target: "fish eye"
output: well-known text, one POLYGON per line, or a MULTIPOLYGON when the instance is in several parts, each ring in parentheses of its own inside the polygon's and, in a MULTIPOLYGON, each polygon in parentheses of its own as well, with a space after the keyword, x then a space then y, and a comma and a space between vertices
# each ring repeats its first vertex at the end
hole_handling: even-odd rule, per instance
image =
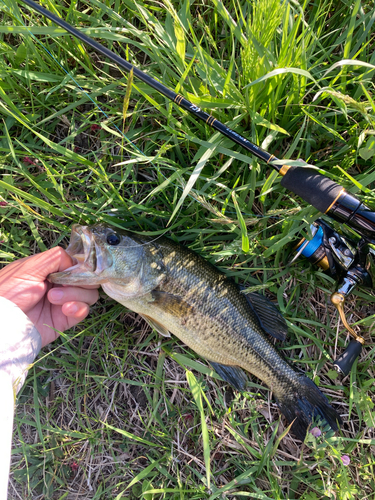
POLYGON ((120 238, 117 234, 113 233, 107 236, 107 243, 110 245, 114 246, 119 244, 120 242, 120 238))

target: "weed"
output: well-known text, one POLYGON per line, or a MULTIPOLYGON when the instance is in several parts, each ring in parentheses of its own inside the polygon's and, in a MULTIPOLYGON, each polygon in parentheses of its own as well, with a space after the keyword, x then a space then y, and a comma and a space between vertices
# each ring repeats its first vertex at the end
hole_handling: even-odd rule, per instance
MULTIPOLYGON (((244 499, 374 499, 373 349, 367 329, 374 323, 374 295, 358 289, 345 306, 350 324, 359 323, 368 343, 348 380, 333 376, 332 361, 347 343, 328 297, 334 286, 333 280, 301 259, 289 267, 291 245, 318 215, 315 210, 280 187, 278 175, 204 124, 198 122, 144 84, 130 77, 62 30, 14 0, 0 1, 0 169, 0 257, 3 264, 59 244, 65 246, 71 224, 102 222, 157 236, 163 233, 189 246, 249 289, 269 294, 288 320, 290 335, 281 349, 290 362, 303 369, 319 384, 346 421, 339 435, 309 436, 306 446, 287 435, 280 440, 286 429, 269 391, 252 378, 248 393, 233 393, 205 363, 176 339, 161 339, 141 319, 103 296, 87 321, 44 349, 18 398, 9 498, 43 498, 244 499)), ((95 1, 63 4, 50 0, 47 7, 58 14, 260 146, 284 158, 303 158, 374 206, 374 67, 373 4, 367 1, 318 1, 232 0, 193 3, 188 0, 103 2, 95 1)))

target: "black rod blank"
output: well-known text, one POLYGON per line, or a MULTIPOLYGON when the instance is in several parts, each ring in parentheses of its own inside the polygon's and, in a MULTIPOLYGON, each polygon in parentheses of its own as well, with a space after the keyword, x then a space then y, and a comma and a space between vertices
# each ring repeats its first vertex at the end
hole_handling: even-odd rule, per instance
POLYGON ((52 13, 32 0, 20 0, 25 4, 46 17, 86 44, 90 46, 95 50, 103 55, 128 72, 132 70, 135 76, 184 109, 213 128, 217 130, 222 134, 243 147, 248 151, 262 160, 269 164, 279 172, 282 165, 274 164, 279 159, 252 143, 247 139, 231 129, 212 116, 201 109, 180 95, 171 90, 130 63, 118 55, 71 25, 61 18, 52 13))

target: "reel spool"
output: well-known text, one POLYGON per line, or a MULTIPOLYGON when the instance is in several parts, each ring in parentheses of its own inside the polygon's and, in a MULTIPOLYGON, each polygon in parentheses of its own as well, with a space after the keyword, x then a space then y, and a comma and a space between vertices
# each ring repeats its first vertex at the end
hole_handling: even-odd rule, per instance
POLYGON ((322 220, 318 219, 310 227, 312 240, 303 239, 296 245, 296 254, 290 263, 294 262, 301 255, 339 281, 337 289, 331 296, 331 302, 336 308, 345 327, 353 338, 348 345, 345 351, 334 362, 335 369, 344 375, 348 375, 355 361, 360 354, 365 341, 363 337, 357 335, 347 322, 344 311, 344 306, 346 298, 353 290, 357 286, 373 287, 375 283, 375 247, 359 237, 356 242, 340 234, 322 220))

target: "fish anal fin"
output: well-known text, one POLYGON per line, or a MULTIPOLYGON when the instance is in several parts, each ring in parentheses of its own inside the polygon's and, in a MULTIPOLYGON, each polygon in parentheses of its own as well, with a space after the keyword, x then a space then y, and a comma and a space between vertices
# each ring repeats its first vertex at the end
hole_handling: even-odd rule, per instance
POLYGON ((247 378, 244 372, 240 367, 236 366, 231 366, 225 365, 211 361, 209 361, 212 366, 219 376, 224 380, 230 384, 236 389, 240 391, 244 391, 247 382, 247 378))
POLYGON ((165 337, 171 337, 171 335, 167 328, 156 320, 147 315, 143 314, 139 315, 154 329, 160 334, 165 337))
POLYGON ((263 329, 269 334, 275 338, 283 341, 286 338, 288 331, 287 325, 285 319, 275 305, 266 297, 257 293, 244 293, 247 300, 253 311, 257 317, 263 329))

